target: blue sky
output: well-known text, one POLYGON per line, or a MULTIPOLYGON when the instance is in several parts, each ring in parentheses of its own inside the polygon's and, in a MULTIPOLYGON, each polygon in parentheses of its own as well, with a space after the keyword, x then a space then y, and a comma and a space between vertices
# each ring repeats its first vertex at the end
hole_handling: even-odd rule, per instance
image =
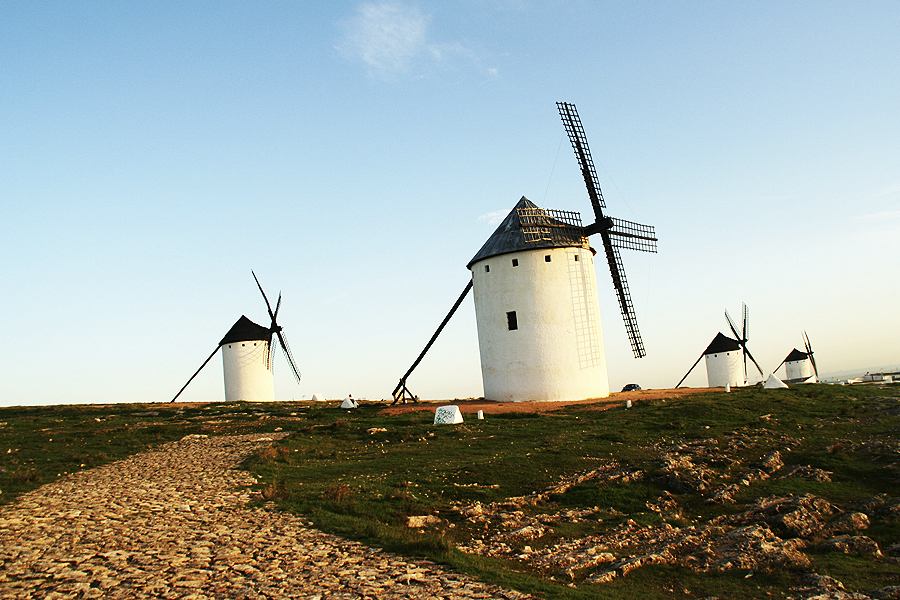
MULTIPOLYGON (((465 265, 522 195, 542 206, 590 213, 589 202, 554 103, 575 102, 586 130, 610 215, 656 226, 659 254, 622 253, 648 357, 633 359, 605 264, 596 263, 611 386, 673 387, 718 331, 728 332, 723 310, 739 316, 742 300, 751 308, 750 349, 768 374, 808 331, 821 372, 899 365, 900 179, 900 5, 896 2, 630 2, 463 0, 455 2, 124 2, 4 2, 0 8, 0 236, 3 326, 1 404, 168 401, 241 314, 265 324, 265 307, 249 272, 254 269, 271 298, 284 293, 280 318, 304 379, 296 386, 282 358, 276 365, 276 397, 387 397, 470 278, 465 265)), ((482 394, 473 304, 469 297, 408 383, 416 394, 438 400, 482 394)), ((188 387, 184 400, 223 398, 219 358, 188 387)), ((705 371, 699 367, 686 383, 705 386, 705 371)))

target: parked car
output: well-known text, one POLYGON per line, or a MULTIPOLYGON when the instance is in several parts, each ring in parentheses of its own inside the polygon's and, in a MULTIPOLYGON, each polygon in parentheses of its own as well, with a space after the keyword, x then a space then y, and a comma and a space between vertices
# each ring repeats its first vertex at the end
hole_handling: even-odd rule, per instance
POLYGON ((630 384, 627 384, 623 387, 622 392, 626 392, 639 390, 643 389, 637 384, 633 383, 628 383, 630 384))

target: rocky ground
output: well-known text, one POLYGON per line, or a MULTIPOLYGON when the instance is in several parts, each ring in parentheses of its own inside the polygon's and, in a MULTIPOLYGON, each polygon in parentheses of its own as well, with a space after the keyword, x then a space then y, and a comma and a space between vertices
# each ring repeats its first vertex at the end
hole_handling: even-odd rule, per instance
MULTIPOLYGON (((624 515, 600 508, 545 512, 542 507, 555 505, 547 499, 587 480, 608 486, 642 480, 649 475, 609 460, 598 468, 563 479, 552 488, 526 496, 488 504, 475 503, 456 507, 457 516, 483 532, 461 550, 474 554, 518 559, 557 579, 597 584, 635 575, 642 566, 669 564, 702 572, 737 569, 748 573, 784 570, 806 573, 803 586, 790 591, 793 598, 835 600, 900 599, 900 585, 859 592, 848 592, 840 581, 813 572, 807 551, 814 550, 866 556, 900 565, 900 542, 883 549, 864 531, 881 520, 894 520, 900 513, 900 496, 879 495, 850 506, 837 506, 811 494, 770 496, 705 522, 697 521, 685 526, 685 509, 669 491, 646 507, 663 518, 660 526, 641 525, 624 515), (578 538, 566 538, 547 544, 541 539, 558 523, 600 522, 611 518, 622 523, 605 533, 578 538)), ((747 467, 733 484, 714 486, 710 462, 733 460, 727 453, 729 447, 747 447, 755 442, 738 432, 724 443, 725 453, 710 452, 717 440, 700 440, 692 444, 662 444, 657 448, 660 472, 668 480, 667 487, 682 493, 701 495, 707 504, 735 504, 734 495, 741 489, 770 478, 803 478, 829 482, 830 473, 804 465, 786 465, 781 452, 772 452, 747 467)), ((796 441, 786 436, 780 440, 787 453, 796 441)), ((900 446, 889 450, 900 455, 900 446)))
POLYGON ((247 486, 255 482, 251 475, 235 467, 251 452, 284 435, 192 436, 119 462, 74 474, 22 496, 16 503, 0 508, 0 598, 46 599, 69 598, 263 599, 267 598, 348 599, 364 598, 459 599, 493 598, 526 599, 527 595, 478 582, 425 561, 412 561, 311 529, 302 517, 265 509, 249 508, 247 486))
MULTIPOLYGON (((632 467, 611 457, 596 459, 595 468, 564 477, 547 489, 501 501, 455 505, 452 511, 409 517, 410 528, 449 528, 466 533, 460 549, 472 554, 519 561, 551 579, 589 593, 591 585, 638 581, 647 565, 669 565, 698 572, 736 571, 747 578, 763 572, 790 571, 802 583, 785 594, 797 600, 900 600, 896 576, 887 576, 877 589, 851 590, 815 566, 825 553, 895 570, 900 563, 900 541, 884 535, 885 527, 900 518, 900 493, 893 491, 852 503, 817 496, 819 483, 841 478, 794 459, 803 443, 802 432, 779 433, 771 428, 771 415, 761 415, 762 427, 744 427, 706 439, 653 438, 647 445, 648 454, 632 467), (654 490, 640 499, 641 509, 624 515, 608 507, 565 504, 558 497, 575 486, 627 487, 631 484, 654 490), (758 493, 768 482, 793 479, 786 488, 815 492, 799 494, 758 493)), ((192 436, 116 463, 66 476, 0 508, 0 598, 497 598, 524 599, 530 596, 477 582, 426 561, 410 560, 314 530, 301 516, 248 505, 253 476, 236 468, 243 458, 285 436, 285 432, 262 435, 192 436)), ((828 438, 828 451, 870 457, 889 457, 897 474, 900 442, 890 435, 861 441, 828 438)), ((526 407, 470 401, 463 411, 521 411, 526 407)), ((600 411, 642 393, 630 391, 596 407, 600 411)), ((386 410, 434 410, 435 403, 399 405, 386 410)), ((897 399, 891 398, 883 414, 897 415, 897 399)), ((555 410, 564 404, 548 402, 545 410, 555 410)))

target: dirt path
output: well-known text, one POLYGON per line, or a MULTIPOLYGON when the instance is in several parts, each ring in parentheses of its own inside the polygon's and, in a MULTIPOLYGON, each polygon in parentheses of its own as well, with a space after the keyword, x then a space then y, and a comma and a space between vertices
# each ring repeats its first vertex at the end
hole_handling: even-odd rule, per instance
POLYGON ((531 597, 517 592, 486 585, 424 561, 412 561, 311 529, 300 516, 247 507, 249 491, 239 489, 255 482, 250 474, 235 468, 250 452, 286 434, 212 437, 193 436, 100 468, 73 474, 20 497, 16 503, 0 508, 0 598, 44 599, 79 598, 156 598, 192 600, 230 598, 251 600, 272 598, 341 599, 503 598, 521 600, 531 597))

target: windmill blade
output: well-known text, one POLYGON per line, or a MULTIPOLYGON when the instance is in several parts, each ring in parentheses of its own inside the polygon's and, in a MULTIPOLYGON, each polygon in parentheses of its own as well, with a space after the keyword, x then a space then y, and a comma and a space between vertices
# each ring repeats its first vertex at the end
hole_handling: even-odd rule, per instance
MULTIPOLYGON (((300 373, 296 366, 289 346, 282 332, 282 328, 276 324, 277 313, 280 309, 282 295, 279 293, 274 313, 266 295, 258 279, 253 271, 251 271, 266 304, 268 313, 271 320, 270 331, 276 336, 280 344, 294 376, 298 384, 301 379, 300 373)), ((274 339, 270 340, 268 361, 270 370, 272 368, 274 355, 274 339)))
POLYGON ((635 358, 643 358, 646 354, 639 332, 619 250, 625 248, 651 252, 656 252, 656 237, 652 227, 606 217, 602 211, 605 204, 583 126, 574 104, 557 101, 557 107, 577 159, 591 202, 596 222, 583 228, 583 235, 588 236, 597 233, 601 235, 606 256, 619 304, 635 358))
MULTIPOLYGON (((726 308, 725 312, 725 316, 731 330, 742 350, 743 363, 744 367, 744 379, 746 383, 748 377, 747 366, 747 358, 749 354, 746 344, 746 339, 740 334, 738 334, 737 328, 726 308)), ((756 364, 756 361, 750 356, 751 360, 756 364)), ((759 370, 759 366, 757 363, 757 367, 759 370)), ((746 305, 744 305, 745 309, 746 305)))
POLYGON ((213 357, 218 351, 220 347, 218 345, 216 348, 201 365, 197 370, 188 380, 175 396, 170 402, 173 402, 177 399, 190 383, 199 373, 213 357))
POLYGON ((297 383, 300 383, 301 377, 300 373, 297 368, 295 363, 289 346, 286 339, 283 334, 283 333, 280 329, 275 332, 278 340, 281 346, 285 356, 290 366, 297 383))
POLYGON ((749 311, 747 305, 744 303, 742 303, 742 311, 743 315, 742 320, 743 329, 742 327, 743 336, 742 338, 745 342, 749 340, 749 311))
POLYGON ((610 271, 617 296, 621 313, 625 322, 627 332, 635 358, 643 358, 646 354, 638 328, 633 306, 619 250, 614 246, 606 232, 601 232, 604 247, 610 271))
POLYGON ((270 336, 266 358, 266 368, 271 371, 275 371, 274 370, 275 340, 270 336))
POLYGON ((743 365, 744 383, 747 384, 748 380, 747 361, 748 351, 745 344, 741 343, 743 365))
POLYGON ((742 335, 738 334, 737 329, 726 308, 725 312, 725 316, 731 330, 737 341, 741 342, 743 340, 742 335))
POLYGON ((562 102, 557 102, 557 106, 566 131, 575 152, 587 189, 595 215, 596 222, 600 223, 604 221, 602 210, 605 205, 594 165, 587 142, 583 127, 574 104, 562 102))
POLYGON ((808 336, 804 330, 803 334, 805 345, 809 359, 813 367, 813 369, 818 381, 818 375, 816 363, 814 358, 814 354, 808 336))
POLYGON ((258 279, 253 271, 251 270, 252 274, 263 297, 266 304, 269 316, 274 324, 275 316, 272 310, 271 306, 261 285, 258 279))
POLYGON ((678 383, 674 388, 678 388, 688 376, 697 365, 703 357, 705 355, 701 354, 699 358, 697 360, 692 366, 689 370, 684 376, 678 383))
POLYGON ((619 248, 655 253, 657 252, 655 231, 653 226, 640 224, 617 218, 611 218, 612 225, 609 230, 610 237, 614 245, 619 248))
MULTIPOLYGON (((749 350, 746 346, 746 342, 743 344, 743 348, 746 354, 751 360, 758 370, 762 379, 766 379, 761 368, 757 362, 753 357, 749 350)), ((745 380, 746 378, 746 356, 745 358, 745 380)))

